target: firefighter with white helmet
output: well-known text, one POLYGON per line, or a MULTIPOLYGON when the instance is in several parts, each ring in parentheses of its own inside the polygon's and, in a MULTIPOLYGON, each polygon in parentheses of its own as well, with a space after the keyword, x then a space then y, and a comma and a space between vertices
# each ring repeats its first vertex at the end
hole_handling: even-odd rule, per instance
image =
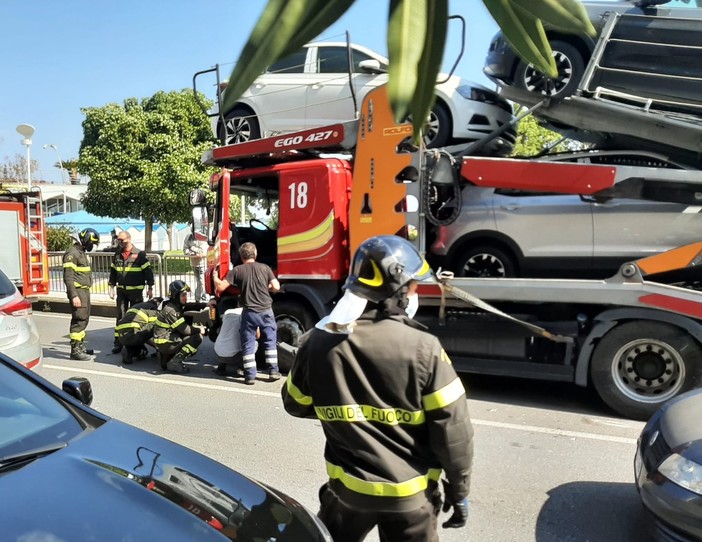
POLYGON ((70 344, 71 348, 70 359, 81 361, 94 361, 93 351, 87 349, 85 344, 86 330, 90 315, 90 288, 92 284, 92 273, 90 259, 87 253, 99 245, 99 234, 94 228, 85 228, 79 232, 77 241, 63 254, 63 277, 71 310, 71 319, 69 331, 70 344))
POLYGON ((425 260, 408 240, 395 236, 376 236, 364 241, 355 253, 343 296, 329 315, 304 337, 282 392, 285 409, 294 416, 319 418, 326 436, 325 456, 329 481, 320 489, 320 517, 335 540, 360 541, 377 525, 382 540, 437 541, 437 517, 442 506, 438 481, 443 470, 444 511, 454 511, 442 527, 461 527, 466 524, 473 449, 473 432, 467 409, 465 390, 439 340, 407 315, 415 310, 417 283, 433 280, 433 274, 425 260))

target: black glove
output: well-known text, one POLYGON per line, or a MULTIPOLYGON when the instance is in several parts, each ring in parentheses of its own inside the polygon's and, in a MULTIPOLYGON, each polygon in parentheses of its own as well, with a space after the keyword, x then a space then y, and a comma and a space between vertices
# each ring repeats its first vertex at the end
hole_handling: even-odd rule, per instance
POLYGON ((453 513, 449 519, 442 524, 442 528, 459 528, 464 527, 467 521, 469 513, 469 502, 467 498, 456 500, 451 496, 453 493, 451 486, 446 480, 442 480, 442 482, 444 493, 444 502, 442 510, 443 512, 447 512, 453 507, 453 513))

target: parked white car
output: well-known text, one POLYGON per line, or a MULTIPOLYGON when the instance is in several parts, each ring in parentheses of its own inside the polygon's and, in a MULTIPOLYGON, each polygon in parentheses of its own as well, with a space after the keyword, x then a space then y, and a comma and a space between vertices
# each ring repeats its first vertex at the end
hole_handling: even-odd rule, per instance
MULTIPOLYGON (((219 117, 217 106, 211 111, 213 132, 223 143, 230 144, 356 119, 356 110, 368 92, 388 81, 386 58, 365 47, 353 44, 348 49, 346 43, 320 42, 305 45, 298 51, 274 63, 247 89, 233 108, 224 114, 224 124, 219 117), (349 72, 349 53, 353 59, 353 67, 349 72), (356 105, 352 97, 351 84, 355 92, 356 105)), ((447 77, 441 74, 436 88, 437 98, 429 119, 425 140, 430 147, 440 147, 448 144, 477 140, 512 120, 512 106, 493 90, 456 76, 447 77)), ((510 153, 516 138, 516 128, 512 127, 491 146, 493 155, 510 153)))
POLYGON ((41 366, 43 357, 41 343, 38 331, 32 316, 32 303, 20 293, 18 289, 2 270, 0 270, 0 352, 17 361, 29 369, 38 370, 41 366))

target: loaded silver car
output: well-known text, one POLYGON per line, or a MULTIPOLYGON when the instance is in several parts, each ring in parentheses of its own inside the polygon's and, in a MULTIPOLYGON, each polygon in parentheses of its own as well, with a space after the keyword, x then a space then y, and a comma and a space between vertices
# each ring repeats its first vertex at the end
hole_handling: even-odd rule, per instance
MULTIPOLYGON (((461 211, 456 221, 449 225, 436 227, 431 252, 441 266, 462 277, 567 277, 590 278, 610 276, 616 272, 622 263, 658 253, 686 244, 702 240, 702 208, 683 204, 619 198, 603 199, 573 195, 466 186, 462 191, 461 211)), ((672 161, 665 156, 643 151, 582 151, 541 158, 546 160, 691 169, 685 165, 672 161)))

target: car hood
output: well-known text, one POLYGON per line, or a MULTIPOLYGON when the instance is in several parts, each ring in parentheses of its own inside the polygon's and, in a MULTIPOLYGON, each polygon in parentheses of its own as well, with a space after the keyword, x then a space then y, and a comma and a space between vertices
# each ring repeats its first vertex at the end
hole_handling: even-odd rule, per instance
POLYGON ((20 469, 0 474, 0 486, 5 497, 0 511, 3 539, 61 542, 91 540, 111 541, 166 540, 170 541, 245 540, 325 540, 311 516, 299 503, 196 452, 118 421, 110 420, 94 431, 90 430, 61 450, 40 458, 20 469))
MULTIPOLYGON (((679 396, 669 402, 661 409, 659 425, 662 434, 671 449, 702 440, 702 428, 699 415, 702 410, 702 388, 679 396)), ((702 449, 702 441, 689 448, 698 450, 702 449)))

